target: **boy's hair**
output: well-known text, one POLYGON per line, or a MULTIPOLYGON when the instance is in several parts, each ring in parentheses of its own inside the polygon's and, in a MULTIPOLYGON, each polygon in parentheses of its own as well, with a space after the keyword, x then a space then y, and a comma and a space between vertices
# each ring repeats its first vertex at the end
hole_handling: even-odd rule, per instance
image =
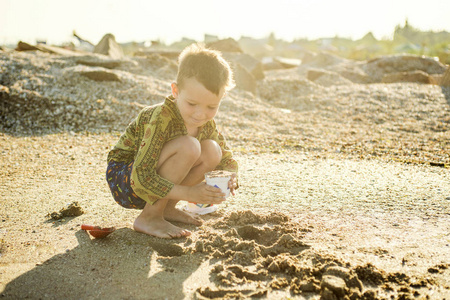
POLYGON ((200 82, 203 86, 214 94, 219 95, 221 88, 224 88, 226 92, 234 87, 233 75, 230 66, 224 59, 219 51, 205 48, 202 44, 192 44, 184 49, 179 56, 179 64, 177 78, 177 84, 181 90, 185 80, 193 77, 200 82))

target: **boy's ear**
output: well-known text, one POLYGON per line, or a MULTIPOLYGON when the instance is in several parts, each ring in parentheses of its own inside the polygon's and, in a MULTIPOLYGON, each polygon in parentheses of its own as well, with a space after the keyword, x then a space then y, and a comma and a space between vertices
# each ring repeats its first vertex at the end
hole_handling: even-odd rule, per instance
POLYGON ((179 94, 179 89, 176 83, 175 82, 171 84, 172 97, 173 96, 175 98, 177 98, 179 94))

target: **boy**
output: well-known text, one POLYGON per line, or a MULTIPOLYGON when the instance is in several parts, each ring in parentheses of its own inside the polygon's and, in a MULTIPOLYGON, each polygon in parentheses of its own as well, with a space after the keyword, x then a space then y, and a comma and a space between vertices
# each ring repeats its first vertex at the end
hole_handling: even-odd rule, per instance
POLYGON ((233 87, 232 73, 230 68, 219 52, 195 44, 188 47, 180 54, 177 81, 171 85, 172 95, 166 98, 164 103, 144 108, 126 130, 108 156, 107 180, 114 198, 122 207, 143 209, 141 213, 136 219, 133 226, 136 231, 162 238, 176 238, 191 235, 189 231, 173 225, 170 221, 182 222, 187 224, 202 225, 202 220, 174 207, 181 200, 205 204, 220 204, 225 200, 224 195, 219 188, 206 185, 203 181, 205 173, 217 169, 234 172, 229 184, 232 195, 237 187, 236 174, 238 166, 225 142, 224 138, 217 130, 214 119, 225 92, 233 87))

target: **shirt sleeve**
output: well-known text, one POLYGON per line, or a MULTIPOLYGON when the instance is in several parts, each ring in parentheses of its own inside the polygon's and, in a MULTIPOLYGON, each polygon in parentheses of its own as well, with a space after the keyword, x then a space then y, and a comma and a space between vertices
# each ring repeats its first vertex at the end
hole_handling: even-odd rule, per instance
POLYGON ((153 203, 159 199, 165 197, 173 187, 174 183, 160 176, 156 171, 157 164, 163 147, 167 139, 168 133, 168 128, 170 124, 170 119, 163 116, 164 107, 161 112, 150 118, 143 115, 137 122, 137 130, 140 142, 133 166, 131 174, 131 186, 136 195, 149 203, 153 203))
POLYGON ((135 144, 136 132, 135 133, 136 125, 136 119, 134 119, 127 127, 125 131, 121 136, 116 144, 113 149, 109 152, 107 160, 109 162, 112 160, 119 162, 129 162, 133 160, 135 151, 137 148, 135 144))

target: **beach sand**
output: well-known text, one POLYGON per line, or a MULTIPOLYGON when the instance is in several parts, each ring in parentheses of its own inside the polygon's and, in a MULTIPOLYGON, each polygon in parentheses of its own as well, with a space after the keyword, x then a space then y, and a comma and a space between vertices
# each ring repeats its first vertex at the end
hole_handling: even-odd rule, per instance
POLYGON ((449 89, 435 85, 413 83, 321 85, 309 81, 292 71, 266 73, 266 78, 259 82, 258 95, 233 89, 223 101, 217 121, 239 163, 239 190, 212 214, 201 216, 206 222, 200 227, 177 224, 193 231, 189 238, 164 240, 134 232, 131 225, 139 211, 124 209, 114 202, 105 180, 106 156, 126 125, 143 106, 161 102, 168 92, 173 69, 142 68, 135 60, 124 63, 122 69, 113 71, 121 76, 122 82, 96 82, 79 76, 75 59, 35 52, 2 54, 2 100, 8 100, 8 115, 2 119, 0 177, 2 190, 0 238, 0 296, 6 299, 237 299, 253 298, 276 299, 450 299, 450 256, 449 89), (82 224, 116 227, 116 231, 104 239, 95 239, 80 228, 82 224), (80 215, 52 218, 71 204, 81 207, 80 215))

